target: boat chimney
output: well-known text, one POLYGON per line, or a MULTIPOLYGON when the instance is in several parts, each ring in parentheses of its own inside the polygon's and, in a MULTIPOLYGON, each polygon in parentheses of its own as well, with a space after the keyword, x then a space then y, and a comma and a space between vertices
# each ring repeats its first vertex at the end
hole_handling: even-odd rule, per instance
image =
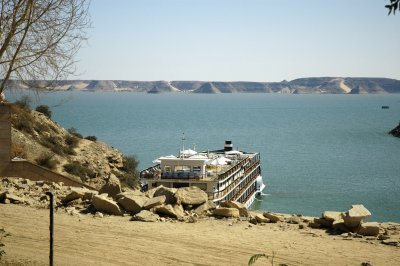
POLYGON ((231 151, 233 150, 233 146, 232 141, 228 140, 225 141, 224 149, 225 153, 227 151, 231 151))

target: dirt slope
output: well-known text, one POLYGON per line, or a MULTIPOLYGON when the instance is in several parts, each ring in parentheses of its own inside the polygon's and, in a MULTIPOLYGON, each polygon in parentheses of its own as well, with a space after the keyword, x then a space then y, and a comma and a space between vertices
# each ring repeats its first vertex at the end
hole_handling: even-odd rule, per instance
MULTIPOLYGON (((59 210, 55 217, 55 265, 247 265, 250 256, 255 253, 276 252, 275 263, 285 263, 289 265, 358 265, 369 260, 372 265, 400 265, 400 248, 372 243, 364 239, 343 240, 338 236, 331 236, 318 229, 298 229, 297 225, 283 224, 269 224, 249 227, 249 222, 218 220, 201 220, 196 223, 185 223, 159 222, 153 223, 131 222, 128 217, 114 217, 94 218, 90 215, 71 216, 59 210)), ((48 210, 39 210, 28 207, 0 204, 0 227, 4 227, 11 235, 5 239, 6 261, 13 263, 21 263, 25 265, 44 265, 48 263, 48 210)), ((255 265, 271 265, 264 259, 260 259, 255 265)))

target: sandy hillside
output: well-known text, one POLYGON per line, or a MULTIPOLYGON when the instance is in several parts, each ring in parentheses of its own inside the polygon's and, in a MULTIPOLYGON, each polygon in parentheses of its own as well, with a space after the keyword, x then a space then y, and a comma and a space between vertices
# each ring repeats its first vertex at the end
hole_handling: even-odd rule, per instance
MULTIPOLYGON (((107 216, 103 218, 95 218, 91 215, 69 215, 60 209, 55 215, 55 265, 246 265, 251 255, 257 253, 276 253, 275 263, 285 263, 289 265, 360 265, 368 260, 372 265, 400 265, 400 248, 387 246, 365 239, 344 240, 339 236, 331 236, 318 229, 298 229, 298 225, 293 225, 284 223, 259 225, 250 227, 247 221, 203 219, 195 223, 169 222, 142 223, 129 221, 130 217, 107 216)), ((48 210, 38 209, 24 206, 0 204, 0 228, 4 227, 11 235, 4 239, 7 262, 29 265, 45 265, 48 261, 48 210)), ((264 259, 260 259, 255 265, 271 265, 264 259)))

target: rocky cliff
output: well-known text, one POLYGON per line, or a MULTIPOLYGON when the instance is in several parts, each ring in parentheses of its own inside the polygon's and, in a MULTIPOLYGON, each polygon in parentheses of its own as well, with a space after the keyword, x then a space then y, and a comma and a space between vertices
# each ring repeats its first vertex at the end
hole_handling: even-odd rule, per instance
MULTIPOLYGON (((56 83, 51 83, 44 81, 35 82, 36 85, 47 89, 56 90, 72 90, 95 91, 119 91, 142 92, 155 93, 182 92, 205 93, 282 93, 305 94, 311 93, 320 94, 365 94, 370 93, 374 94, 389 93, 400 93, 400 80, 384 78, 321 77, 312 77, 310 78, 301 78, 290 81, 274 82, 227 82, 205 81, 134 81, 112 80, 63 80, 56 83)), ((27 85, 19 81, 12 80, 8 84, 8 88, 15 89, 28 88, 27 85)))
POLYGON ((126 157, 116 149, 102 142, 96 140, 95 136, 84 138, 74 129, 67 130, 63 128, 44 114, 16 105, 12 105, 12 158, 22 158, 82 182, 98 189, 102 187, 109 179, 117 177, 124 182, 133 186, 137 183, 135 176, 137 162, 131 157, 126 157))
POLYGON ((400 139, 400 122, 399 125, 390 131, 389 134, 394 135, 392 136, 399 137, 400 139))

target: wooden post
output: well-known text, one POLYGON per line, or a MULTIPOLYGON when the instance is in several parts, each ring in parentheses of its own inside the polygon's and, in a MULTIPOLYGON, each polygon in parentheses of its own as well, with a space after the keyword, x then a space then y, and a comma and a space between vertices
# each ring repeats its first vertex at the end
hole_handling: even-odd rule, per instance
POLYGON ((49 226, 50 232, 50 246, 49 261, 49 265, 52 266, 53 266, 53 242, 54 224, 54 205, 53 207, 54 201, 54 197, 52 192, 46 192, 46 196, 47 194, 50 198, 50 228, 49 226))
POLYGON ((10 164, 11 160, 11 119, 10 108, 7 104, 1 103, 0 104, 0 174, 4 171, 6 167, 10 164))

